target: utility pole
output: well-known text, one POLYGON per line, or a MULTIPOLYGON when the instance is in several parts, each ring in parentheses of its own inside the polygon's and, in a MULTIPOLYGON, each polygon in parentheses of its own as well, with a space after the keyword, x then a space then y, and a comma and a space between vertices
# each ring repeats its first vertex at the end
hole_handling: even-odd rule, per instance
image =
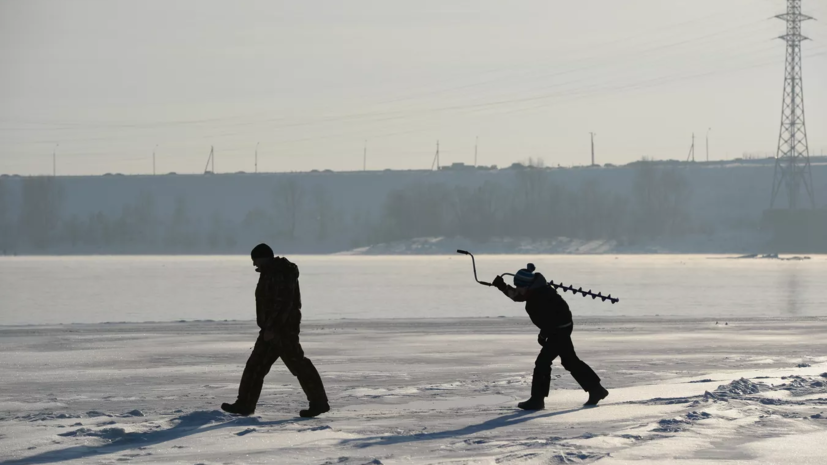
POLYGON ((706 162, 709 162, 709 133, 711 130, 711 128, 709 128, 706 134, 706 162))
POLYGON ((257 151, 259 146, 259 142, 257 142, 255 150, 255 168, 254 172, 257 173, 258 173, 258 160, 257 151))
POLYGON ((363 156, 363 171, 366 171, 366 167, 367 147, 367 140, 364 141, 363 156))
POLYGON ((55 146, 53 149, 53 177, 56 177, 56 149, 59 145, 59 143, 55 145, 55 146))
POLYGON ((433 170, 435 165, 438 172, 440 168, 440 150, 439 141, 437 141, 436 146, 436 151, 434 159, 432 163, 431 170, 433 170))
POLYGON ((477 135, 475 142, 474 161, 474 167, 477 167, 478 165, 478 142, 479 138, 477 135))
POLYGON ((156 150, 158 146, 158 144, 156 144, 156 145, 153 149, 152 159, 153 165, 153 176, 157 175, 156 174, 156 150))
POLYGON ((692 143, 690 149, 689 154, 687 158, 687 162, 691 161, 691 162, 695 163, 695 134, 693 131, 692 138, 692 143))
POLYGON ((595 166, 595 153, 594 136, 597 134, 593 132, 590 132, 591 138, 591 166, 595 166))
POLYGON ((815 208, 815 203, 805 118, 803 88, 802 53, 801 43, 809 39, 802 34, 802 22, 813 19, 812 17, 802 14, 802 0, 788 0, 787 12, 776 17, 787 22, 786 34, 780 37, 786 44, 785 76, 783 98, 781 123, 774 175, 770 209, 774 209, 782 184, 786 189, 789 210, 798 209, 798 199, 802 184, 806 191, 811 208, 815 208))

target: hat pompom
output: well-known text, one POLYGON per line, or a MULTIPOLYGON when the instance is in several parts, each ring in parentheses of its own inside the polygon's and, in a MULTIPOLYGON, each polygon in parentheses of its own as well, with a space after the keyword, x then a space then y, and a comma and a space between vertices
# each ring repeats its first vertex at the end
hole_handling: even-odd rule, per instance
POLYGON ((526 267, 526 270, 533 273, 535 270, 536 269, 534 264, 532 263, 528 263, 526 267))

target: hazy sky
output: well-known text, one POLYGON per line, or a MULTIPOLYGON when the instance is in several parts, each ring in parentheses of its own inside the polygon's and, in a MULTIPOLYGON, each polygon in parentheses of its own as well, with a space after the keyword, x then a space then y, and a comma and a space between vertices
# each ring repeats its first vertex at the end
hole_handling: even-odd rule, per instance
MULTIPOLYGON (((368 169, 430 168, 437 139, 441 142, 441 163, 473 162, 475 137, 479 136, 479 164, 505 165, 531 157, 544 159, 547 165, 589 163, 589 131, 596 132, 598 163, 626 163, 643 157, 685 159, 693 130, 698 136, 697 158, 705 158, 704 137, 710 127, 711 159, 735 158, 746 152, 775 152, 781 107, 784 43, 774 39, 784 32, 784 22, 770 18, 786 9, 784 0, 515 0, 183 1, 0 1, 0 173, 51 174, 53 149, 58 145, 58 174, 147 173, 152 171, 152 151, 157 143, 157 172, 201 173, 212 145, 216 147, 216 172, 254 170, 254 149, 259 142, 259 171, 362 169, 363 140, 368 139, 368 169)), ((827 0, 804 0, 805 11, 823 20, 806 23, 805 33, 814 40, 805 44, 805 89, 811 152, 827 151, 827 0)))

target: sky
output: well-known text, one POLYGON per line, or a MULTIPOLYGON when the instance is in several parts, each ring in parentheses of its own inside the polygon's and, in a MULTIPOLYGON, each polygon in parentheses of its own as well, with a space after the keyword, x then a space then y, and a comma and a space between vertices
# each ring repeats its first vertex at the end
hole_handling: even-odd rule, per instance
MULTIPOLYGON (((731 159, 747 154, 774 155, 779 133, 785 46, 777 37, 785 32, 784 22, 772 17, 787 8, 784 0, 511 0, 463 0, 237 1, 194 0, 90 1, 0 0, 0 173, 28 175, 51 174, 55 152, 57 175, 152 174, 154 150, 157 173, 202 173, 211 147, 215 148, 215 172, 254 171, 257 150, 259 171, 362 170, 367 145, 367 169, 430 169, 439 140, 441 164, 474 163, 476 149, 479 164, 504 166, 539 157, 548 167, 590 164, 590 132, 595 132, 596 162, 620 164, 642 159, 686 159, 692 139, 696 134, 696 159, 705 160, 708 135, 710 160, 731 159)), ((827 1, 804 0, 804 12, 823 20, 805 22, 804 83, 811 154, 827 151, 827 1)))

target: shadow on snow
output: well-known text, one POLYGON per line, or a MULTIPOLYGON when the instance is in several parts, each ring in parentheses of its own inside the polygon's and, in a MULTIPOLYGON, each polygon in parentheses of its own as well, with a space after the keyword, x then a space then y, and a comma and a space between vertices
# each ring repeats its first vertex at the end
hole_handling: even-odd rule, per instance
POLYGON ((521 411, 490 419, 482 423, 467 426, 452 430, 404 435, 388 435, 349 439, 341 441, 341 445, 349 445, 359 448, 364 448, 374 446, 399 444, 408 442, 425 441, 471 435, 504 427, 514 426, 531 420, 552 417, 577 412, 584 408, 579 408, 536 415, 531 411, 521 411))
MULTIPOLYGON (((5 465, 44 464, 87 458, 141 448, 179 439, 189 436, 231 427, 246 426, 275 426, 304 421, 309 419, 296 418, 273 421, 262 421, 257 418, 237 418, 219 423, 214 423, 228 417, 219 411, 196 411, 180 417, 173 428, 142 432, 124 432, 111 442, 98 446, 77 446, 45 452, 34 456, 1 462, 5 465)), ((375 436, 342 440, 339 444, 362 448, 384 445, 392 445, 420 441, 424 441, 471 435, 500 428, 514 426, 531 420, 552 417, 576 412, 583 408, 577 408, 568 410, 535 415, 536 412, 522 411, 490 419, 484 422, 452 430, 404 435, 375 436)))
POLYGON ((44 464, 76 459, 81 459, 120 452, 154 445, 183 438, 188 436, 230 427, 245 426, 274 426, 303 421, 308 419, 296 418, 273 421, 262 421, 257 418, 236 418, 219 423, 215 423, 229 417, 219 411, 195 411, 177 418, 178 422, 172 428, 141 432, 124 432, 120 434, 111 442, 98 446, 75 446, 63 449, 50 451, 29 457, 0 462, 5 465, 32 464, 44 464))

